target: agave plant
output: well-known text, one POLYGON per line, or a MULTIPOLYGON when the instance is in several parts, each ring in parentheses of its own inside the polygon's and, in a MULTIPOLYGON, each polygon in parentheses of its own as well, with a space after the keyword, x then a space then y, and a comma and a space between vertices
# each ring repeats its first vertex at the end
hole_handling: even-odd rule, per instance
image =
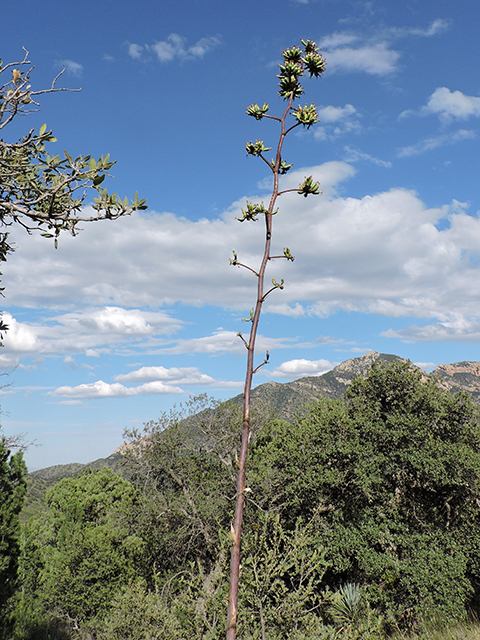
POLYGON ((347 583, 339 588, 330 607, 329 612, 333 620, 342 630, 353 625, 360 618, 362 599, 361 586, 355 583, 347 583))

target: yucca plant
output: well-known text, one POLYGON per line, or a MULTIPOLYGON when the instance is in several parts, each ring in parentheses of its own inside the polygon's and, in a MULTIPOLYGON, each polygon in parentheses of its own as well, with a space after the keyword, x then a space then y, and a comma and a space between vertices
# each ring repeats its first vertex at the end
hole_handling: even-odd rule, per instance
POLYGON ((360 586, 355 583, 348 583, 341 586, 334 596, 333 602, 330 606, 329 612, 336 625, 342 630, 355 624, 358 620, 361 614, 362 594, 360 586))

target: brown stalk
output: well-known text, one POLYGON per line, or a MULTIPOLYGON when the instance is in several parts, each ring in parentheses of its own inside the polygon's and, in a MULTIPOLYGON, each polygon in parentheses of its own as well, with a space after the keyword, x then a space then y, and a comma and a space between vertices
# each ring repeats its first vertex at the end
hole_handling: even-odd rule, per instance
POLYGON ((259 270, 255 274, 257 278, 257 296, 247 348, 247 366, 244 390, 242 437, 238 464, 239 468, 237 482, 236 505, 233 524, 231 528, 232 543, 227 618, 227 640, 235 640, 236 636, 238 595, 240 564, 240 545, 245 499, 245 478, 246 464, 250 434, 250 414, 252 381, 254 372, 254 362, 255 346, 258 328, 262 307, 266 297, 264 293, 265 273, 270 256, 272 229, 272 217, 279 191, 279 170, 281 159, 281 153, 286 133, 285 121, 293 103, 293 93, 289 100, 288 105, 281 119, 281 133, 277 148, 274 172, 274 186, 267 213, 265 217, 265 243, 263 256, 259 270))
POLYGON ((245 480, 246 464, 250 434, 250 420, 251 392, 253 375, 268 362, 268 351, 263 362, 254 368, 255 347, 259 322, 263 304, 267 297, 277 288, 283 289, 283 280, 279 283, 272 279, 273 286, 265 292, 265 274, 268 261, 277 258, 294 259, 289 249, 284 248, 284 255, 271 255, 272 223, 277 198, 284 193, 294 191, 305 196, 320 193, 318 183, 313 183, 312 175, 305 179, 298 189, 287 189, 279 192, 279 176, 287 172, 292 165, 287 165, 282 159, 282 148, 286 135, 300 125, 308 128, 319 119, 315 105, 292 108, 293 101, 303 93, 303 88, 298 80, 307 70, 311 76, 319 77, 324 73, 325 63, 314 42, 301 40, 306 55, 302 58, 300 48, 287 49, 283 53, 284 65, 280 65, 279 83, 280 89, 279 93, 288 103, 281 118, 267 115, 268 105, 260 107, 256 104, 249 107, 246 113, 260 120, 265 117, 280 123, 281 131, 276 151, 275 163, 271 163, 262 155, 267 149, 261 141, 246 143, 247 154, 259 157, 272 169, 274 180, 273 189, 268 209, 260 205, 247 204, 247 209, 240 220, 255 220, 257 215, 265 214, 265 241, 263 257, 258 270, 242 264, 234 250, 234 259, 230 261, 232 265, 246 268, 257 277, 257 294, 255 306, 250 315, 251 327, 248 342, 242 335, 238 334, 247 349, 247 366, 244 390, 242 435, 238 469, 235 515, 231 529, 232 541, 226 639, 236 640, 238 595, 240 572, 240 550, 241 534, 245 501, 245 480), (286 119, 290 113, 297 119, 296 123, 287 128, 286 119))

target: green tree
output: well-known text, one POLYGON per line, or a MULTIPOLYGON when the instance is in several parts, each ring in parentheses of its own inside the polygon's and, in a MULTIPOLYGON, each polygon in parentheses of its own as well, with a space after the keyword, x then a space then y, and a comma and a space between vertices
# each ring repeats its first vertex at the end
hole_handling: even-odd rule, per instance
POLYGON ((40 516, 33 518, 26 526, 26 549, 23 569, 24 581, 19 611, 36 610, 40 616, 68 622, 73 628, 94 623, 97 617, 101 618, 108 609, 115 594, 137 577, 145 549, 145 543, 137 533, 135 520, 139 505, 139 496, 132 485, 108 468, 98 471, 86 470, 76 477, 62 480, 47 493, 48 510, 40 516))
POLYGON ((0 617, 0 634, 5 633, 8 619, 7 613, 9 601, 14 593, 17 586, 17 574, 20 551, 20 528, 19 513, 23 505, 23 501, 26 491, 26 468, 21 452, 12 455, 3 436, 0 440, 0 609, 3 613, 0 617))
MULTIPOLYGON (((146 209, 145 200, 139 200, 137 193, 131 202, 126 198, 122 200, 116 193, 110 194, 103 186, 103 181, 114 164, 107 155, 97 160, 89 155, 75 157, 64 151, 63 157, 54 152, 51 156, 47 151, 47 146, 57 140, 44 124, 37 133, 32 129, 22 138, 15 142, 0 140, 0 225, 4 231, 0 233, 0 261, 6 261, 8 255, 13 249, 8 240, 8 228, 15 223, 21 226, 29 232, 40 231, 43 236, 53 238, 56 247, 59 234, 65 230, 76 236, 79 223, 107 219, 114 219, 137 210, 146 209), (82 208, 90 191, 93 196, 93 215, 85 215, 82 208)), ((0 76, 3 83, 0 87, 0 131, 8 126, 17 115, 25 115, 39 107, 38 98, 43 94, 70 90, 57 87, 57 82, 63 71, 55 77, 50 87, 34 90, 31 84, 32 67, 26 49, 23 59, 17 62, 3 63, 0 59, 0 76)))
POLYGON ((245 497, 245 481, 246 463, 250 431, 251 392, 253 375, 269 361, 268 351, 264 361, 256 366, 254 362, 256 338, 263 304, 268 296, 275 290, 284 288, 284 281, 278 282, 272 277, 270 289, 265 284, 266 271, 269 261, 276 259, 295 260, 289 248, 285 247, 279 256, 272 252, 272 227, 273 217, 277 212, 276 206, 278 198, 283 194, 292 191, 304 196, 320 194, 319 183, 314 181, 312 176, 306 177, 298 188, 280 190, 280 177, 288 172, 293 165, 286 162, 282 155, 283 146, 286 135, 298 127, 302 126, 308 129, 318 121, 318 113, 314 104, 294 107, 294 102, 305 92, 299 79, 307 73, 312 77, 321 77, 325 69, 325 61, 315 43, 309 40, 301 42, 301 47, 295 46, 282 51, 283 63, 279 65, 279 96, 287 103, 283 114, 279 117, 268 114, 269 105, 265 103, 261 107, 256 103, 247 107, 247 114, 256 120, 271 119, 280 125, 280 133, 274 159, 268 161, 266 154, 271 148, 265 146, 263 140, 251 141, 246 144, 247 155, 258 157, 266 163, 273 175, 273 188, 268 207, 262 203, 246 203, 246 209, 242 209, 242 216, 239 221, 256 222, 259 216, 264 217, 265 223, 265 242, 263 256, 259 267, 253 268, 241 262, 235 250, 230 263, 234 266, 245 268, 256 277, 257 296, 255 304, 246 321, 252 323, 248 340, 238 333, 247 350, 247 365, 244 389, 242 436, 239 459, 235 513, 231 531, 232 545, 227 621, 227 640, 234 640, 236 636, 240 559, 240 547, 245 497), (287 125, 288 118, 293 118, 293 124, 287 125))
POLYGON ((142 431, 125 432, 128 443, 125 451, 124 462, 134 484, 143 496, 142 512, 139 517, 139 527, 148 543, 150 564, 155 566, 157 584, 172 571, 185 570, 191 561, 203 563, 207 569, 218 560, 219 548, 219 530, 228 528, 231 511, 231 486, 235 479, 236 466, 235 453, 238 443, 238 428, 241 418, 239 407, 230 403, 218 403, 202 395, 146 424, 142 431))
POLYGON ((473 600, 479 594, 480 486, 480 421, 478 408, 467 394, 452 394, 442 389, 434 379, 422 379, 422 374, 407 363, 394 363, 389 366, 374 365, 367 378, 353 381, 344 401, 321 400, 313 406, 308 416, 293 425, 276 422, 257 438, 253 446, 250 483, 263 507, 278 512, 287 526, 292 527, 297 517, 318 514, 323 524, 322 539, 331 567, 326 576, 327 583, 334 588, 348 582, 365 584, 371 603, 385 613, 387 623, 408 627, 422 620, 435 619, 446 622, 464 619, 473 600))

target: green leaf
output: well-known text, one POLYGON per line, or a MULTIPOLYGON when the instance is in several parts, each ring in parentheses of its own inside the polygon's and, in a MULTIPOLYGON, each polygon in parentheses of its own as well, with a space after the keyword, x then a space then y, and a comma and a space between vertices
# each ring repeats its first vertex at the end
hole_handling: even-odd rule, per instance
POLYGON ((47 125, 46 124, 45 122, 40 128, 39 133, 40 137, 41 136, 45 133, 47 125))

